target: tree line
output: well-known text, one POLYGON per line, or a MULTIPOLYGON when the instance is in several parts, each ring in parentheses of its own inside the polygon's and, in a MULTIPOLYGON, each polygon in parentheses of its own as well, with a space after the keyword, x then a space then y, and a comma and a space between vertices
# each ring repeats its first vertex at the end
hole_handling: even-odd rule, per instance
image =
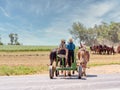
POLYGON ((94 25, 94 27, 90 27, 90 28, 85 27, 82 23, 78 22, 74 22, 71 29, 69 29, 70 33, 73 37, 75 40, 79 40, 79 44, 80 43, 84 42, 86 45, 101 44, 107 44, 105 43, 110 42, 114 44, 115 43, 119 43, 120 41, 120 23, 118 22, 110 22, 109 24, 105 22, 103 22, 99 25, 94 25))
MULTIPOLYGON (((9 45, 20 45, 20 43, 18 41, 18 34, 14 33, 10 33, 9 35, 10 41, 11 42, 7 44, 9 45)), ((0 38, 0 45, 4 45, 3 44, 1 40, 1 36, 0 38)))

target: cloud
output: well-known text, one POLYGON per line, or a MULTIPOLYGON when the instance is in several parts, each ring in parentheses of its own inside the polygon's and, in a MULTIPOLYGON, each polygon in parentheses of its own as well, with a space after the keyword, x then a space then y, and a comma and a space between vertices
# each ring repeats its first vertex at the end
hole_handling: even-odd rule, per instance
POLYGON ((80 8, 83 6, 79 7, 74 8, 74 9, 73 13, 68 16, 67 18, 70 18, 69 21, 71 18, 71 22, 78 22, 78 21, 82 23, 86 26, 88 27, 92 27, 96 24, 100 24, 103 20, 104 21, 105 16, 110 13, 114 8, 115 10, 116 2, 110 2, 106 1, 102 2, 92 3, 91 4, 87 3, 87 2, 86 0, 85 6, 88 6, 86 7, 80 8))
POLYGON ((104 15, 112 10, 116 4, 117 3, 109 2, 100 2, 102 3, 95 4, 90 6, 88 10, 89 10, 88 14, 89 12, 91 16, 92 15, 95 17, 100 17, 104 15))
POLYGON ((6 10, 4 8, 0 7, 0 9, 6 17, 10 17, 10 16, 6 10))
POLYGON ((82 23, 86 26, 88 27, 92 27, 96 24, 100 24, 103 20, 104 22, 104 18, 103 17, 110 12, 112 11, 110 10, 113 10, 116 4, 117 3, 110 2, 105 2, 107 1, 103 2, 100 2, 96 4, 93 3, 89 5, 85 4, 89 7, 82 9, 84 8, 78 7, 80 6, 75 6, 74 10, 72 10, 66 14, 61 15, 61 17, 56 17, 54 21, 49 25, 52 25, 42 30, 45 31, 46 35, 46 37, 51 38, 58 40, 63 37, 63 38, 67 39, 72 36, 70 34, 68 30, 70 28, 71 28, 73 22, 78 22, 78 21, 82 23))
MULTIPOLYGON (((72 36, 70 34, 68 30, 70 28, 71 28, 73 22, 79 21, 87 26, 94 26, 96 24, 100 24, 100 23, 103 19, 99 17, 102 17, 105 13, 110 12, 108 11, 112 9, 110 7, 113 5, 111 4, 109 8, 107 4, 109 3, 103 3, 105 4, 99 3, 101 4, 93 5, 89 5, 89 8, 91 9, 87 9, 87 8, 83 10, 84 9, 80 9, 82 8, 78 6, 77 5, 75 9, 70 11, 71 12, 67 11, 67 15, 66 12, 64 15, 64 13, 59 17, 55 17, 53 21, 50 23, 49 27, 47 27, 43 29, 41 30, 43 30, 45 34, 44 37, 53 39, 53 40, 57 39, 55 40, 61 40, 59 39, 63 38, 67 39, 72 36), (107 8, 104 11, 103 8, 107 8), (99 10, 99 11, 96 10, 100 9, 99 10), (100 12, 102 13, 97 13, 100 12), (103 7, 102 6, 103 4, 103 7)), ((62 9, 60 10, 59 8, 58 12, 60 11, 62 13, 62 9)), ((64 6, 63 9, 64 9, 63 11, 66 10, 64 6)), ((69 6, 70 5, 66 6, 66 8, 69 6)), ((60 4, 59 7, 61 6, 60 4)))

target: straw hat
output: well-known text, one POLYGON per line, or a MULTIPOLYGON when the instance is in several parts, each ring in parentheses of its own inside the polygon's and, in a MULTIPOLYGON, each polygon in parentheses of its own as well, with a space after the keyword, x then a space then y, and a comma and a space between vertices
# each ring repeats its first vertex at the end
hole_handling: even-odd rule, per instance
POLYGON ((73 39, 71 38, 70 37, 69 42, 73 42, 73 39))
POLYGON ((65 42, 65 40, 63 39, 61 39, 61 42, 65 42))

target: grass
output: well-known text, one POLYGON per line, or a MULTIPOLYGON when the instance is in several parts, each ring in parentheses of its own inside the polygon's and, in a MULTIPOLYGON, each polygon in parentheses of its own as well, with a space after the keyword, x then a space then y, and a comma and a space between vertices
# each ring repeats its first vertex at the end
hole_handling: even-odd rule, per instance
POLYGON ((8 75, 6 76, 15 75, 26 75, 33 74, 42 73, 43 71, 47 71, 48 69, 48 67, 46 66, 22 66, 24 65, 16 66, 9 66, 3 65, 1 66, 0 67, 0 74, 1 76, 8 75))
POLYGON ((93 67, 97 66, 110 65, 120 65, 120 61, 119 63, 117 62, 112 62, 110 63, 94 63, 88 64, 88 66, 93 67))
MULTIPOLYGON (((49 51, 54 48, 57 48, 59 46, 34 46, 30 45, 32 46, 28 45, 0 45, 0 52, 13 52, 26 51, 49 51)), ((78 51, 78 47, 76 47, 76 51, 78 51)), ((89 50, 89 47, 86 48, 89 50)))
POLYGON ((52 49, 58 47, 56 46, 29 46, 25 45, 27 46, 23 45, 0 45, 0 51, 3 52, 12 52, 25 51, 50 51, 52 49))
MULTIPOLYGON (((22 65, 18 66, 11 66, 4 65, 0 66, 0 76, 4 76, 17 75, 29 75, 36 74, 40 74, 46 71, 47 73, 48 71, 48 66, 43 65, 39 66, 26 66, 22 65)), ((116 64, 119 65, 120 65, 120 63, 107 63, 109 64, 101 63, 91 63, 93 64, 88 64, 88 68, 89 66, 92 67, 98 66, 109 65, 115 65, 113 64, 117 65, 116 64)))

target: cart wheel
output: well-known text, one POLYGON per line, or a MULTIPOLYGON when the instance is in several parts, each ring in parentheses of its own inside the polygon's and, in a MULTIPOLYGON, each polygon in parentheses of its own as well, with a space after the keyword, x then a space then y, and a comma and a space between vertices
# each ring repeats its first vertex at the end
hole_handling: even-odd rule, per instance
POLYGON ((79 66, 78 69, 78 79, 81 79, 82 73, 82 66, 79 66))
POLYGON ((54 75, 54 71, 53 66, 50 66, 49 69, 49 75, 50 79, 53 79, 54 75))
POLYGON ((59 71, 57 69, 55 73, 56 77, 59 75, 59 71))

